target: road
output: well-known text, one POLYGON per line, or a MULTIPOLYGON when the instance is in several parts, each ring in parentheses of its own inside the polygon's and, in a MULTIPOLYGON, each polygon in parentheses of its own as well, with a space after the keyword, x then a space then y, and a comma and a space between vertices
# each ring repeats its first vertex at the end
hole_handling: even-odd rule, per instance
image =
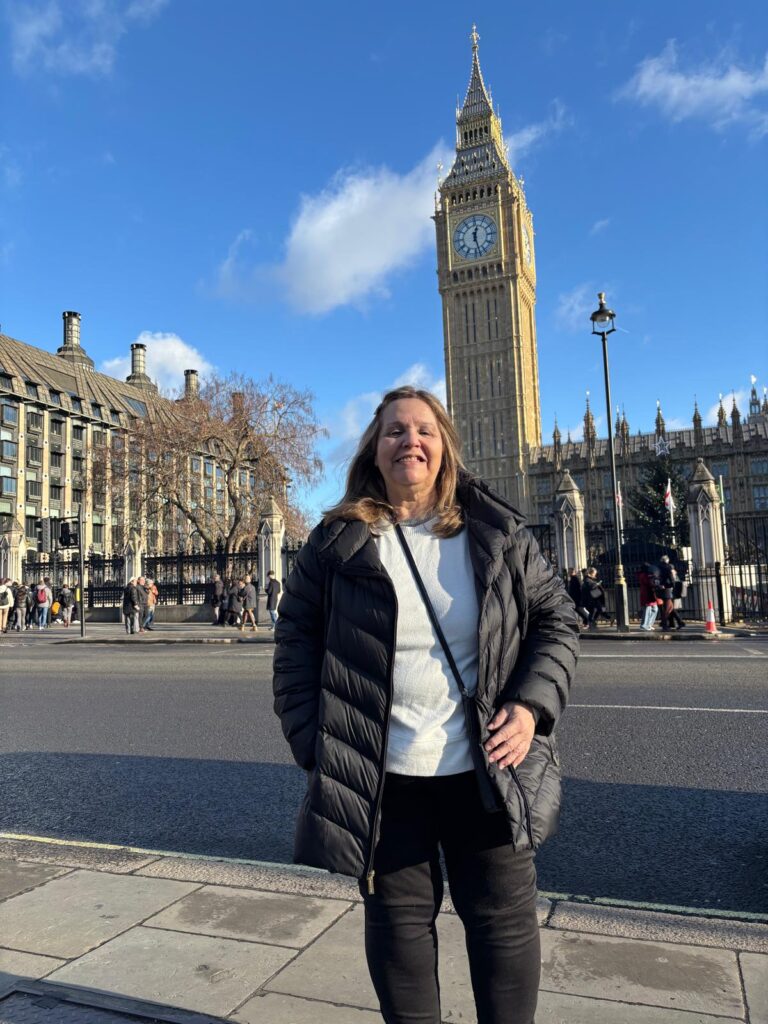
MULTIPOLYGON (((271 647, 95 646, 35 644, 33 639, 0 645, 0 831, 286 863, 291 859, 292 823, 304 786, 304 774, 292 764, 271 706, 271 647)), ((565 801, 560 833, 538 854, 539 885, 545 891, 648 903, 766 914, 768 910, 768 641, 742 640, 719 644, 585 642, 570 706, 559 732, 565 776, 565 801)))

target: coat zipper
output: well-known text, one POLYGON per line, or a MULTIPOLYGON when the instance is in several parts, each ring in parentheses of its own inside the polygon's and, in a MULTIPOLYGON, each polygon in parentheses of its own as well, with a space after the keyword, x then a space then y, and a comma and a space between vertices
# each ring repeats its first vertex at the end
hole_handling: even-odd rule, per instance
POLYGON ((526 832, 532 849, 534 848, 534 843, 532 829, 530 807, 527 796, 514 766, 510 764, 509 767, 512 777, 521 795, 524 807, 526 832))
POLYGON ((375 895, 374 879, 375 873, 373 866, 376 844, 377 831, 380 817, 385 779, 385 770, 393 694, 394 656, 396 648, 398 611, 397 597, 394 585, 389 577, 385 576, 389 581, 393 593, 395 614, 393 628, 392 652, 389 665, 387 702, 384 729, 384 741, 382 745, 382 754, 380 766, 380 774, 373 822, 370 839, 370 850, 365 873, 368 895, 375 895))

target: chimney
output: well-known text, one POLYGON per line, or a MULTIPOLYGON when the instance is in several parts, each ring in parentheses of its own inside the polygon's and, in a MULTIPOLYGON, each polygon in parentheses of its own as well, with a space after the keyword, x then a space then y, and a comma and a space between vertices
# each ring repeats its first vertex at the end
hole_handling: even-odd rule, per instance
POLYGON ((132 376, 139 375, 146 376, 146 345, 139 343, 133 343, 131 346, 131 352, 132 376))
POLYGON ((152 391, 157 392, 157 388, 146 373, 146 345, 137 342, 131 344, 131 374, 125 379, 128 382, 152 391))
POLYGON ((199 397, 199 384, 198 371, 194 369, 186 369, 184 372, 185 379, 184 398, 195 398, 199 397))
POLYGON ((68 360, 82 365, 87 369, 93 369, 94 363, 86 354, 80 343, 80 325, 81 317, 80 313, 72 311, 66 311, 62 313, 63 323, 63 343, 57 350, 57 355, 68 360))
POLYGON ((63 343, 63 347, 68 348, 80 348, 80 324, 81 316, 78 312, 66 311, 62 315, 64 324, 63 343))

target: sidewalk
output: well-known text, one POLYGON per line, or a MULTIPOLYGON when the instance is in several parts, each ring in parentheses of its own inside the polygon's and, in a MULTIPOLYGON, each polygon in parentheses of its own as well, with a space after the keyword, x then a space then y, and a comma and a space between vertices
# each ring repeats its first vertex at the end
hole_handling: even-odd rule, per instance
MULTIPOLYGON (((0 646, 4 643, 29 645, 38 643, 151 645, 172 643, 201 644, 273 643, 274 633, 265 625, 260 625, 256 633, 248 630, 241 633, 236 627, 218 627, 205 622, 171 623, 157 623, 151 632, 135 635, 127 635, 122 624, 115 622, 86 622, 86 637, 82 640, 78 622, 67 629, 60 625, 54 625, 43 631, 33 630, 0 634, 0 646)), ((741 624, 719 627, 720 632, 714 635, 706 633, 704 622, 690 621, 683 630, 666 633, 660 631, 644 632, 634 623, 627 632, 618 632, 615 627, 601 625, 597 630, 583 631, 580 638, 587 641, 599 640, 652 642, 722 641, 737 638, 768 638, 768 626, 741 624)))
MULTIPOLYGON (((148 1020, 195 1024, 228 1021, 244 1024, 373 1024, 381 1020, 364 961, 361 905, 355 881, 315 870, 241 861, 224 861, 120 848, 0 837, 0 1024, 124 1024, 148 1020)), ((543 970, 538 1024, 728 1024, 735 1021, 768 1024, 768 917, 750 921, 612 907, 552 894, 539 900, 543 970)), ((443 1021, 471 1024, 475 1018, 460 922, 447 899, 439 920, 443 1021)))

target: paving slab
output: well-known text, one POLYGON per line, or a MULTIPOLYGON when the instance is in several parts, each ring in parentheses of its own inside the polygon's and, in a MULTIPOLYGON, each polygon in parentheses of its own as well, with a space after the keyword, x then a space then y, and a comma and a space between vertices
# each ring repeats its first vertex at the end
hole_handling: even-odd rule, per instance
POLYGON ((768 956, 756 954, 742 953, 740 959, 745 988, 747 1005, 749 1010, 751 1024, 768 1024, 768 956))
POLYGON ((573 902, 558 902, 548 923, 551 928, 631 938, 768 953, 768 925, 719 919, 622 908, 613 908, 573 902))
POLYGON ((381 1024, 382 1018, 378 1011, 357 1008, 305 999, 271 992, 255 996, 230 1018, 239 1024, 381 1024))
POLYGON ((70 869, 51 865, 38 863, 9 860, 0 860, 0 901, 35 887, 58 876, 66 873, 70 869))
POLYGON ((206 885, 144 922, 146 926, 301 948, 307 945, 336 921, 352 904, 336 900, 330 901, 280 893, 256 892, 249 890, 206 885))
MULTIPOLYGON (((600 999, 594 999, 541 991, 536 1016, 536 1024, 743 1024, 743 1018, 715 1016, 708 1014, 629 1004, 600 999)), ((473 1017, 471 1024, 476 1024, 473 1017)))
POLYGON ((542 947, 542 989, 571 994, 739 1018, 745 1015, 735 953, 719 949, 599 936, 545 929, 541 931, 542 947))
POLYGON ((77 957, 162 909, 195 889, 194 883, 77 870, 48 882, 31 891, 11 898, 0 904, 0 935, 4 944, 20 950, 65 958, 77 957))
POLYGON ((56 958, 27 953, 11 949, 0 948, 0 990, 17 979, 40 979, 59 967, 64 965, 66 961, 56 958))
MULTIPOLYGON (((365 956, 363 936, 364 919, 362 907, 356 906, 268 983, 267 990, 331 1003, 336 1002, 361 1008, 378 1009, 378 1002, 370 980, 365 956)), ((474 1009, 463 928, 456 915, 442 914, 438 916, 439 972, 444 1021, 466 1021, 473 1019, 474 1009)))
POLYGON ((120 995, 202 1013, 226 1015, 240 1005, 296 953, 292 949, 215 937, 195 935, 138 926, 49 975, 49 981, 101 990, 120 995))

